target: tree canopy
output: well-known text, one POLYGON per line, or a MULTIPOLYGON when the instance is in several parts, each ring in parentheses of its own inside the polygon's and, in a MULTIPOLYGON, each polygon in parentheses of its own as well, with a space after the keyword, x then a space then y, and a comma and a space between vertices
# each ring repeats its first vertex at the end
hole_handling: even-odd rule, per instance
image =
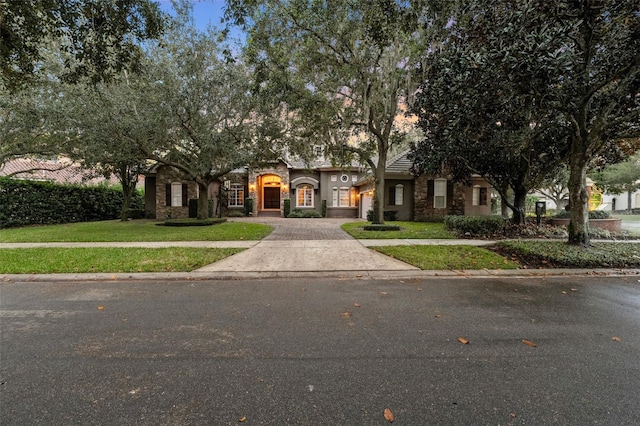
MULTIPOLYGON (((640 103, 640 17, 637 0, 597 0, 548 2, 541 0, 514 2, 506 0, 476 0, 466 3, 461 13, 451 20, 452 38, 465 35, 466 27, 481 29, 478 24, 485 23, 489 30, 476 32, 477 45, 469 51, 463 50, 467 68, 459 71, 473 75, 485 63, 481 60, 488 55, 497 71, 496 79, 512 92, 513 99, 529 99, 535 114, 530 122, 537 127, 542 113, 548 111, 550 117, 567 126, 569 179, 571 218, 569 230, 569 243, 588 245, 588 194, 586 188, 586 170, 590 163, 612 146, 612 141, 637 137, 639 131, 640 103)), ((478 93, 469 84, 467 97, 462 90, 455 97, 463 111, 480 96, 489 97, 488 105, 501 96, 502 85, 497 84, 492 92, 478 93)), ((484 126, 496 126, 497 121, 491 116, 484 126)), ((523 111, 513 110, 513 117, 520 115, 523 111)), ((562 138, 556 137, 557 143, 566 143, 562 138)), ((546 158, 553 159, 555 154, 551 152, 546 158)), ((481 113, 492 113, 491 107, 481 113)), ((552 142, 551 147, 561 147, 552 142)), ((452 123, 442 123, 446 127, 452 123)))
POLYGON ((314 145, 323 145, 326 153, 337 163, 348 164, 353 160, 369 167, 375 176, 374 221, 383 222, 384 179, 388 154, 406 131, 400 124, 406 105, 416 86, 413 81, 418 54, 427 29, 418 25, 418 16, 428 20, 434 14, 430 9, 405 2, 387 1, 372 2, 339 0, 328 2, 305 0, 265 0, 250 2, 230 0, 228 15, 238 23, 244 24, 249 33, 248 51, 260 78, 285 102, 290 111, 292 150, 299 153, 309 152, 314 145))
POLYGON ((123 69, 136 69, 141 58, 140 42, 159 37, 165 24, 163 16, 154 0, 120 0, 116 1, 84 0, 47 0, 29 1, 13 0, 2 2, 0 9, 0 82, 8 88, 20 88, 40 71, 43 51, 54 48, 71 56, 72 60, 66 62, 65 78, 72 80, 87 76, 94 81, 104 80, 123 69))

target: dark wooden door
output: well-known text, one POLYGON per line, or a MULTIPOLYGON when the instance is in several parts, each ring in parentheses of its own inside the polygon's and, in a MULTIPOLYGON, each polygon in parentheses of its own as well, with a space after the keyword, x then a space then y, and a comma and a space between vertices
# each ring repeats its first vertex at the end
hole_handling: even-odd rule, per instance
POLYGON ((263 209, 280 209, 280 187, 264 187, 264 204, 263 209))

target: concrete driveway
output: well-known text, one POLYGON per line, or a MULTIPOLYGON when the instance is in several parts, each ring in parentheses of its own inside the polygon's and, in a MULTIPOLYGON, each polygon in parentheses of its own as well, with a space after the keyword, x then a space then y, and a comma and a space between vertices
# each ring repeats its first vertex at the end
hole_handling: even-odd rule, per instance
POLYGON ((419 270, 416 267, 386 256, 369 249, 343 231, 340 227, 345 222, 356 221, 356 219, 317 219, 249 218, 232 220, 264 223, 274 227, 274 231, 266 238, 247 250, 197 270, 197 272, 272 272, 371 271, 388 271, 419 270))

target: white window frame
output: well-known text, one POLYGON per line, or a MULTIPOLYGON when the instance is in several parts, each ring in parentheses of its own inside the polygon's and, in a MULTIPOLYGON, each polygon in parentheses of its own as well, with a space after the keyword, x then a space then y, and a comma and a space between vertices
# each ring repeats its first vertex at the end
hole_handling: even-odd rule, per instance
POLYGON ((231 184, 229 188, 228 203, 228 207, 244 207, 244 185, 240 184, 231 184))
POLYGON ((400 184, 396 184, 398 185, 395 185, 395 205, 399 206, 403 205, 404 191, 404 185, 400 184))
POLYGON ((307 184, 300 184, 296 189, 296 207, 309 207, 314 208, 314 189, 311 185, 307 184), (301 199, 302 195, 302 203, 300 203, 301 199), (309 200, 309 204, 307 204, 307 200, 309 200))
POLYGON ((472 205, 475 206, 479 206, 480 204, 480 185, 474 185, 473 189, 472 198, 472 205))
POLYGON ((433 204, 434 208, 442 209, 446 208, 447 202, 447 179, 434 179, 434 193, 433 204))
POLYGON ((349 187, 340 187, 339 190, 339 205, 342 207, 346 207, 350 206, 350 191, 349 187), (346 199, 346 203, 342 202, 346 199))
POLYGON ((180 182, 172 182, 171 185, 171 207, 182 207, 182 183, 180 182))

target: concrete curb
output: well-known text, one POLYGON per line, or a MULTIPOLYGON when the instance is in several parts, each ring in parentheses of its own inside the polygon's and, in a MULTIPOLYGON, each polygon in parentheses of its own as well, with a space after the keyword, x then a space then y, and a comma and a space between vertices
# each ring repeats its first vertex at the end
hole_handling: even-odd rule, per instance
POLYGON ((217 281, 275 279, 316 279, 320 278, 397 280, 408 279, 477 278, 495 277, 526 278, 570 277, 574 276, 587 277, 613 277, 640 276, 640 269, 560 269, 502 270, 439 270, 417 271, 330 271, 272 272, 225 272, 221 273, 199 272, 155 273, 120 273, 114 274, 106 273, 68 274, 8 274, 0 275, 0 283, 5 282, 70 282, 93 281, 138 281, 142 280, 153 281, 213 280, 217 281))

